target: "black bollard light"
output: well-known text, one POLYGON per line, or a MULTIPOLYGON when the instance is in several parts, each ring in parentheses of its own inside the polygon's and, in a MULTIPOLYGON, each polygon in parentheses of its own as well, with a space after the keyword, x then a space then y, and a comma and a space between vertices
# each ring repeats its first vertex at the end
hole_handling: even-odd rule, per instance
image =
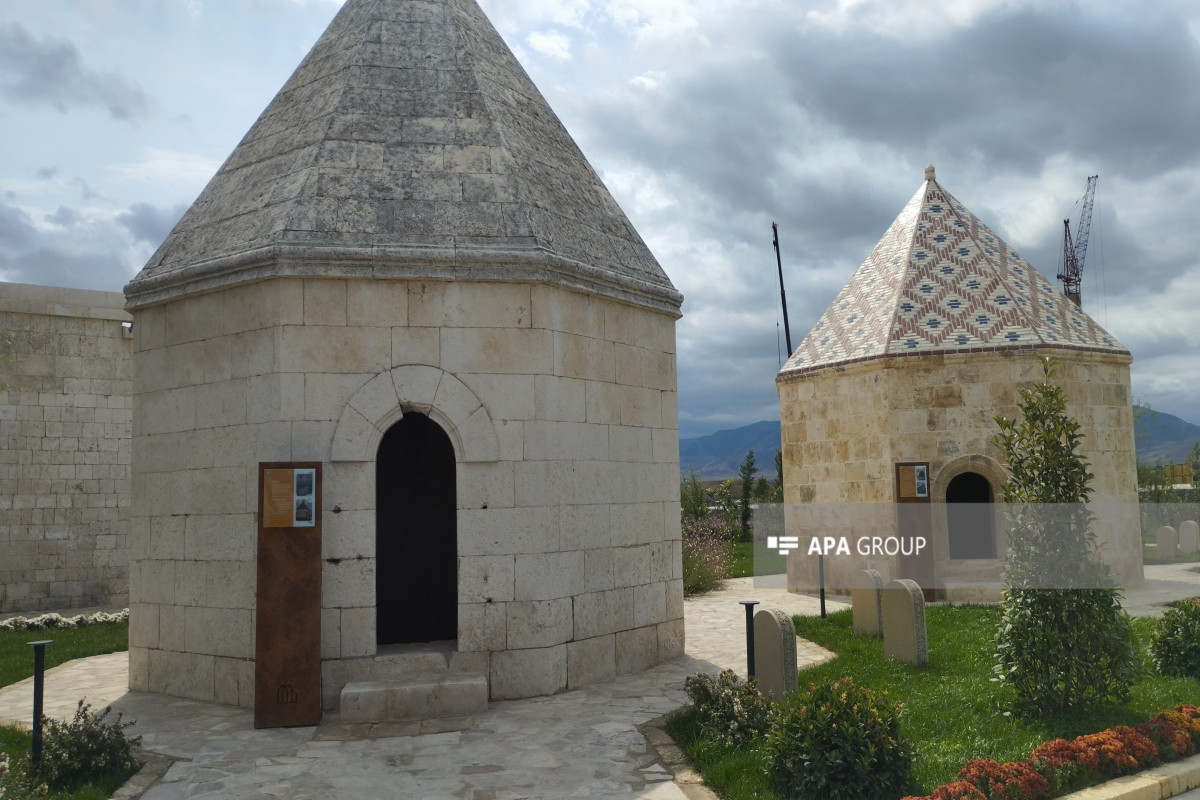
POLYGON ((34 671, 33 726, 31 759, 33 769, 35 773, 40 769, 42 754, 42 725, 45 663, 45 647, 53 642, 51 640, 40 640, 26 643, 34 648, 34 671))
POLYGON ((747 652, 748 678, 755 678, 754 637, 753 618, 754 608, 758 603, 758 601, 738 601, 746 608, 746 634, 747 652))

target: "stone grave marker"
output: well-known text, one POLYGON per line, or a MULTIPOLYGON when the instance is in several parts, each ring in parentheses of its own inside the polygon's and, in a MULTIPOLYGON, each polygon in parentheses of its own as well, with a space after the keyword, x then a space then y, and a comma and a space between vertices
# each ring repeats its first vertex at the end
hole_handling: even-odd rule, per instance
POLYGON ((860 570, 852 577, 850 591, 852 601, 853 633, 878 637, 883 634, 882 619, 882 592, 884 585, 883 578, 877 570, 860 570))
POLYGON ((885 654, 892 659, 915 665, 928 664, 924 597, 921 587, 914 581, 908 579, 892 580, 882 591, 882 618, 885 654))
POLYGON ((1178 532, 1178 551, 1180 555, 1195 555, 1200 553, 1200 524, 1193 520, 1184 521, 1179 527, 1178 532))
POLYGON ((754 642, 755 670, 759 688, 765 696, 777 701, 781 699, 784 693, 795 691, 797 687, 797 658, 795 629, 790 615, 780 609, 761 609, 754 615, 754 642))
POLYGON ((1173 558, 1177 555, 1179 539, 1177 535, 1176 529, 1170 526, 1161 526, 1157 532, 1157 554, 1159 558, 1168 559, 1173 558))

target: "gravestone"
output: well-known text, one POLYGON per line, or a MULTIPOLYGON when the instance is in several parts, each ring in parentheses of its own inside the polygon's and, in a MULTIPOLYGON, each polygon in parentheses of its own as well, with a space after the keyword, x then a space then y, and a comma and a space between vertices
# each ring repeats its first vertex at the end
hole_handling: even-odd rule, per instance
POLYGON ((1195 555, 1200 552, 1200 524, 1192 520, 1182 522, 1178 530, 1178 551, 1180 555, 1195 555))
POLYGON ((924 597, 921 587, 914 581, 908 579, 892 580, 882 591, 882 618, 885 655, 892 659, 915 665, 928 664, 924 597))
POLYGON ((878 637, 883 634, 882 619, 882 592, 884 585, 883 579, 878 571, 869 569, 857 572, 852 578, 850 592, 852 601, 853 633, 878 637))
POLYGON ((754 615, 754 648, 756 677, 760 689, 764 695, 776 701, 780 700, 785 693, 795 691, 797 686, 797 661, 795 628, 790 615, 780 609, 761 609, 754 615))
POLYGON ((1170 526, 1163 526, 1158 529, 1157 536, 1157 554, 1160 559, 1171 559, 1176 557, 1178 549, 1179 539, 1177 535, 1176 529, 1170 526))

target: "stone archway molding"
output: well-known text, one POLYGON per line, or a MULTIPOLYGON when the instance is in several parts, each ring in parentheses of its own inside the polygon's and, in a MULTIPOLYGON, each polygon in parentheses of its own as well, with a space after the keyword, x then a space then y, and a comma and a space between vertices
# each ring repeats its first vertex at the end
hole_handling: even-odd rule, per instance
POLYGON ((384 433, 408 411, 425 414, 438 423, 450 437, 458 460, 464 463, 493 462, 499 460, 499 442, 490 414, 473 391, 452 374, 429 365, 403 365, 369 379, 354 395, 344 409, 334 434, 331 458, 333 462, 373 462, 384 433))
POLYGON ((945 503, 947 490, 951 481, 960 475, 966 473, 977 473, 986 479, 992 487, 994 502, 999 503, 1004 502, 1003 493, 1003 486, 1008 479, 1007 470, 996 460, 987 456, 975 454, 954 459, 943 466, 934 477, 931 490, 931 500, 935 503, 945 503))

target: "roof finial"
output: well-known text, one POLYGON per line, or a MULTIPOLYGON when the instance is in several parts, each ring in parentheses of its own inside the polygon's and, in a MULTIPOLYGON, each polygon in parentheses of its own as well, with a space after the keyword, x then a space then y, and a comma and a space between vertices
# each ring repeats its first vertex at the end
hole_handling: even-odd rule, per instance
POLYGON ((930 164, 925 167, 925 181, 935 181, 935 170, 934 165, 930 164))

